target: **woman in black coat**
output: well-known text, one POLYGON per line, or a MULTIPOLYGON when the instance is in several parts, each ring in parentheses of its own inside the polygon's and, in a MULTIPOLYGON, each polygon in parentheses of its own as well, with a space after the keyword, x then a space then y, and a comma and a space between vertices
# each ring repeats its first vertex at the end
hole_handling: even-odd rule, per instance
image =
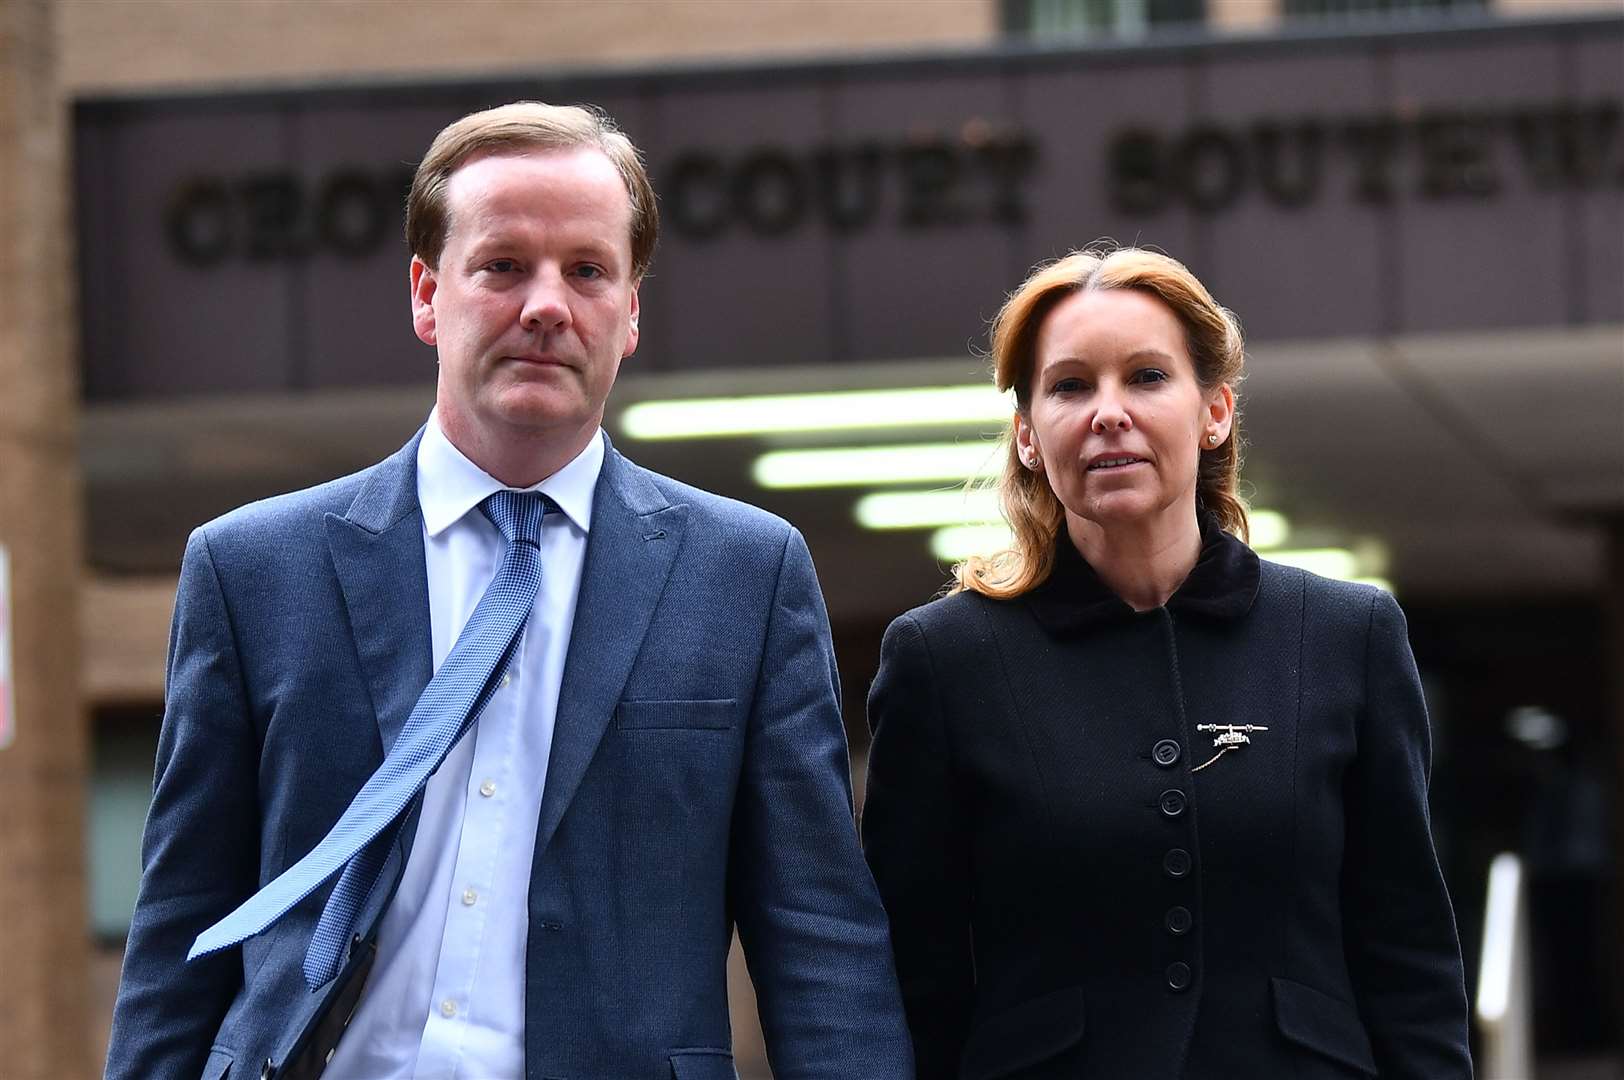
POLYGON ((887 632, 869 706, 874 735, 863 824, 866 851, 886 904, 921 1079, 1057 1078, 1072 1080, 1315 1080, 1376 1076, 1389 1080, 1470 1078, 1466 1000, 1456 927, 1431 838, 1427 802, 1430 747, 1427 717, 1401 611, 1387 593, 1262 561, 1245 545, 1234 396, 1244 357, 1236 321, 1179 262, 1131 249, 1074 255, 1037 271, 1006 303, 992 329, 996 383, 1017 396, 1001 493, 1015 548, 959 567, 956 592, 898 618, 887 632))

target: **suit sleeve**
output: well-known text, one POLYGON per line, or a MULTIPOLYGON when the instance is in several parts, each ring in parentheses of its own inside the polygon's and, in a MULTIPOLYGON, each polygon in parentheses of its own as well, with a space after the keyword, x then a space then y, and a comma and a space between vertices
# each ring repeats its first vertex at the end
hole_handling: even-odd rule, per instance
POLYGON ((960 824, 951 755, 927 642, 917 623, 905 615, 890 626, 883 640, 880 668, 869 698, 869 718, 873 733, 862 827, 866 855, 890 917, 893 944, 920 1080, 944 1080, 957 1076, 974 1000, 968 839, 960 824))
POLYGON ((781 1080, 911 1080, 913 1070, 883 909, 861 854, 853 821, 847 748, 838 700, 838 680, 826 612, 807 548, 798 532, 789 531, 774 592, 748 731, 733 827, 730 886, 735 918, 755 987, 773 1075, 781 1080))
POLYGON ((256 886, 258 858, 257 752, 230 618, 203 531, 192 534, 183 562, 170 639, 165 708, 156 761, 154 793, 142 844, 143 874, 129 935, 112 1026, 106 1080, 192 1080, 203 1071, 213 1038, 243 978, 239 951, 226 950, 188 964, 185 956, 195 936, 237 905, 256 886))
POLYGON ((1365 710, 1361 720, 1357 757, 1347 781, 1347 859, 1343 876, 1345 946, 1360 1013, 1366 1025, 1382 1080, 1469 1080, 1468 1008, 1457 928, 1433 844, 1427 798, 1431 761, 1430 732, 1420 681, 1408 641, 1405 618, 1391 595, 1379 592, 1374 601, 1367 645, 1365 710))

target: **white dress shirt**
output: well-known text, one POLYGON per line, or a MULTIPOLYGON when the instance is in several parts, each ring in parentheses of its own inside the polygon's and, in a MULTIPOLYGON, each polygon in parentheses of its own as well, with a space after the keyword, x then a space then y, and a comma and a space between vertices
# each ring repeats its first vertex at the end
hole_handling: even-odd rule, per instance
MULTIPOLYGON (((377 959, 363 998, 325 1073, 336 1080, 500 1080, 524 1075, 524 1003, 528 900, 532 859, 563 671, 581 578, 594 491, 604 458, 603 439, 595 437, 576 459, 533 488, 548 495, 563 513, 547 513, 540 538, 542 582, 514 664, 482 714, 427 782, 419 826, 399 887, 379 926, 377 959)), ((504 487, 451 445, 432 413, 417 453, 417 488, 423 519, 433 663, 437 671, 492 578, 506 548, 499 531, 477 508, 483 499, 504 487)))

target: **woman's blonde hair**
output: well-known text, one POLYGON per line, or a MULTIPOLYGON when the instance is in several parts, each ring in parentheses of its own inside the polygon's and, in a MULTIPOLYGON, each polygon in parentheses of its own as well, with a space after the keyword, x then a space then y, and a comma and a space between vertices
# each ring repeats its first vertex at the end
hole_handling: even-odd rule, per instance
MULTIPOLYGON (((1239 323, 1182 263, 1166 255, 1137 248, 1093 247, 1040 266, 1008 297, 991 325, 993 378, 1000 391, 1014 390, 1018 412, 1028 416, 1037 339, 1044 320, 1063 299, 1085 290, 1136 289, 1162 300, 1182 323, 1199 384, 1206 390, 1239 383, 1244 365, 1244 347, 1239 323)), ((1064 521, 1064 510, 1043 474, 1025 467, 1019 458, 1013 416, 1005 440, 1005 462, 997 486, 1003 511, 1013 534, 1013 547, 989 556, 972 556, 955 568, 956 586, 1005 600, 1026 593, 1047 579, 1053 567, 1055 542, 1064 521)), ((1228 532, 1248 538, 1246 508, 1238 493, 1241 441, 1238 409, 1227 438, 1219 447, 1200 449, 1196 498, 1228 532)))

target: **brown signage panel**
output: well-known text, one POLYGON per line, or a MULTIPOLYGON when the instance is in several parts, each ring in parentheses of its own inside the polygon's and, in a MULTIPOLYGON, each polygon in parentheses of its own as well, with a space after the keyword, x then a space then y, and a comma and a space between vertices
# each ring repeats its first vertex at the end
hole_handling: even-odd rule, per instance
POLYGON ((76 118, 86 395, 99 399, 424 382, 433 359, 409 329, 400 208, 412 164, 440 125, 475 106, 523 97, 601 103, 645 149, 661 200, 665 236, 643 293, 645 340, 635 363, 646 370, 836 364, 931 356, 966 357, 984 341, 986 319, 1031 264, 1101 238, 1158 246, 1189 261, 1260 338, 1342 337, 1619 320, 1624 243, 1624 20, 1447 33, 1223 44, 1171 49, 998 52, 976 57, 421 87, 381 87, 81 104, 76 118))

